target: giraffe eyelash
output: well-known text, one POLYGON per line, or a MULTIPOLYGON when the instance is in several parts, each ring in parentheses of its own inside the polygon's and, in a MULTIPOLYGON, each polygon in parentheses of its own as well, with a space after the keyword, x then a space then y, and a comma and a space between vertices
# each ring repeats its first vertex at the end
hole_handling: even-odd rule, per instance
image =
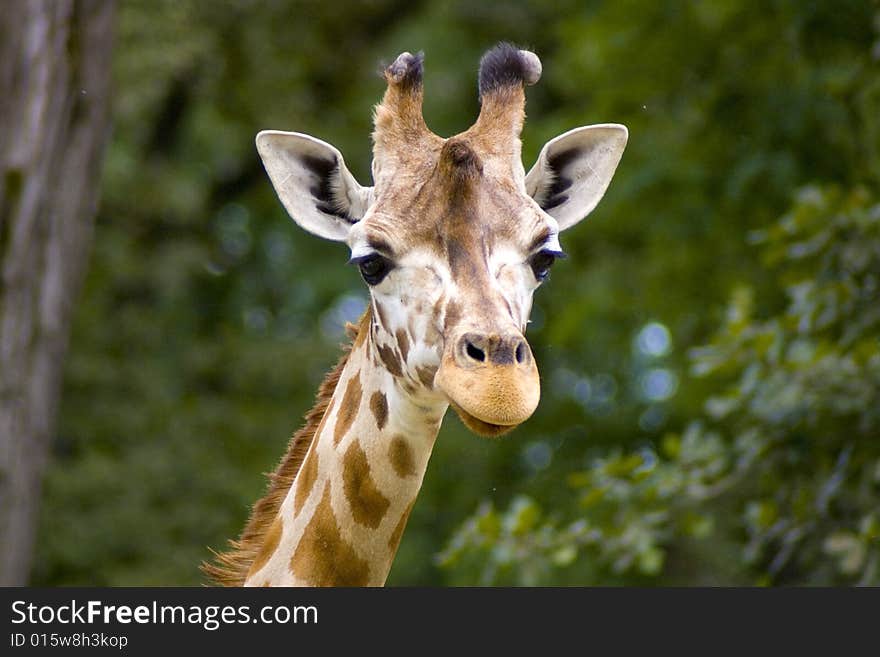
POLYGON ((530 256, 528 263, 532 270, 536 280, 542 282, 547 279, 551 267, 557 259, 561 259, 567 257, 564 252, 550 249, 543 249, 530 256))
POLYGON ((357 265, 364 280, 368 285, 373 286, 381 283, 394 266, 391 260, 377 253, 372 253, 356 257, 349 260, 348 264, 357 265))

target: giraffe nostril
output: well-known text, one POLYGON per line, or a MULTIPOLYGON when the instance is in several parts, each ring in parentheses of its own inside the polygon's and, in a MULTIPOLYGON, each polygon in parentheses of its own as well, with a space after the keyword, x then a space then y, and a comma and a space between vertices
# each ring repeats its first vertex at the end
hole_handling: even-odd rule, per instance
POLYGON ((521 340, 517 345, 515 352, 515 359, 518 364, 524 364, 526 357, 525 343, 521 340))
POLYGON ((466 347, 466 353, 473 359, 481 362, 485 361, 486 356, 484 351, 476 346, 472 343, 468 341, 466 347))

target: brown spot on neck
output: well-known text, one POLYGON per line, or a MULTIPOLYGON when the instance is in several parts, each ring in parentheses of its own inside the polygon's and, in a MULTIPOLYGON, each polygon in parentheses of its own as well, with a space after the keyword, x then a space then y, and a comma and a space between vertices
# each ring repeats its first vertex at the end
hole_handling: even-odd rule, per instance
POLYGON ((296 486, 294 502, 294 514, 298 515, 301 511, 313 488, 318 474, 318 452, 312 447, 309 451, 298 475, 296 479, 296 486))
POLYGON ((384 345, 377 345, 377 349, 379 356, 387 370, 395 377, 400 377, 403 373, 402 365, 399 359, 395 353, 392 347, 384 345))
POLYGON ((339 406, 336 424, 334 428, 334 444, 338 445, 344 436, 346 435, 358 413, 362 395, 362 389, 360 381, 360 373, 356 372, 349 380, 344 394, 339 406))
POLYGON ((278 547, 283 531, 283 524, 280 515, 275 518, 266 534, 264 543, 261 549, 250 568, 249 576, 257 572, 267 563, 278 547))
POLYGON ((416 368, 416 373, 421 383, 428 389, 433 389, 435 376, 438 368, 435 366, 426 366, 416 368))
POLYGON ((416 469, 415 460, 411 446, 403 436, 398 435, 393 437, 389 445, 389 457, 392 467, 399 477, 407 477, 416 474, 416 469))
POLYGON ((388 418, 388 405, 386 395, 381 391, 376 391, 371 395, 370 402, 370 408, 376 420, 377 428, 381 431, 384 427, 388 418))
POLYGON ((388 543, 392 558, 396 553, 407 523, 410 514, 415 504, 415 498, 406 508, 391 535, 388 543))
POLYGON ((410 347, 409 339, 405 329, 401 328, 396 331, 397 341, 401 356, 402 361, 406 363, 410 347))
POLYGON ((330 494, 330 486, 329 481, 325 486, 321 500, 307 526, 290 562, 290 567, 294 575, 313 586, 365 586, 369 584, 369 563, 359 557, 352 546, 344 540, 332 508, 330 494))
POLYGON ((378 528, 390 504, 389 500, 381 493, 372 477, 369 463, 365 453, 356 440, 351 442, 343 458, 343 474, 344 492, 354 520, 358 523, 374 529, 378 528))

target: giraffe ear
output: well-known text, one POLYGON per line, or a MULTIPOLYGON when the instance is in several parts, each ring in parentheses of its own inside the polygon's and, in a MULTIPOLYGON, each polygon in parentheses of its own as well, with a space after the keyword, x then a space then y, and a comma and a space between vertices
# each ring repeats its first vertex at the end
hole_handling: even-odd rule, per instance
POLYGON ((345 241, 351 226, 363 217, 372 201, 374 188, 361 186, 347 169, 341 153, 329 144, 305 134, 268 130, 259 132, 256 138, 256 147, 277 194, 288 213, 302 228, 318 236, 335 241, 345 241))
POLYGON ((628 137, 627 127, 617 124, 600 124, 573 129, 545 143, 536 162, 525 178, 526 191, 549 214, 557 220, 561 231, 578 223, 594 209, 604 195, 623 153, 628 137))

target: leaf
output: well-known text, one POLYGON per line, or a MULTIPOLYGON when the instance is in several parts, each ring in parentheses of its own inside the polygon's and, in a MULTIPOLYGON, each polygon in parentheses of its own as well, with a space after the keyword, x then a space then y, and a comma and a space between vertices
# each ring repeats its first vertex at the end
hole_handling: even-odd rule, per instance
POLYGON ((663 567, 665 559, 665 552, 658 547, 652 546, 638 555, 638 570, 644 574, 653 576, 659 574, 663 567))
POLYGON ((705 404, 706 413, 715 420, 720 420, 726 417, 738 407, 740 403, 739 397, 734 396, 726 396, 722 397, 712 397, 707 400, 705 404))
POLYGON ((504 523, 506 530, 511 534, 520 536, 525 534, 535 527, 541 515, 539 506, 530 498, 523 495, 515 497, 511 504, 510 508, 506 515, 504 523))
POLYGON ((824 548, 827 553, 837 558, 839 570, 846 575, 854 575, 860 570, 865 560, 866 552, 864 542, 850 532, 836 532, 825 539, 824 548))
POLYGON ((577 548, 573 545, 567 545, 560 548, 553 553, 551 558, 554 564, 559 567, 564 567, 573 563, 577 557, 577 548))

